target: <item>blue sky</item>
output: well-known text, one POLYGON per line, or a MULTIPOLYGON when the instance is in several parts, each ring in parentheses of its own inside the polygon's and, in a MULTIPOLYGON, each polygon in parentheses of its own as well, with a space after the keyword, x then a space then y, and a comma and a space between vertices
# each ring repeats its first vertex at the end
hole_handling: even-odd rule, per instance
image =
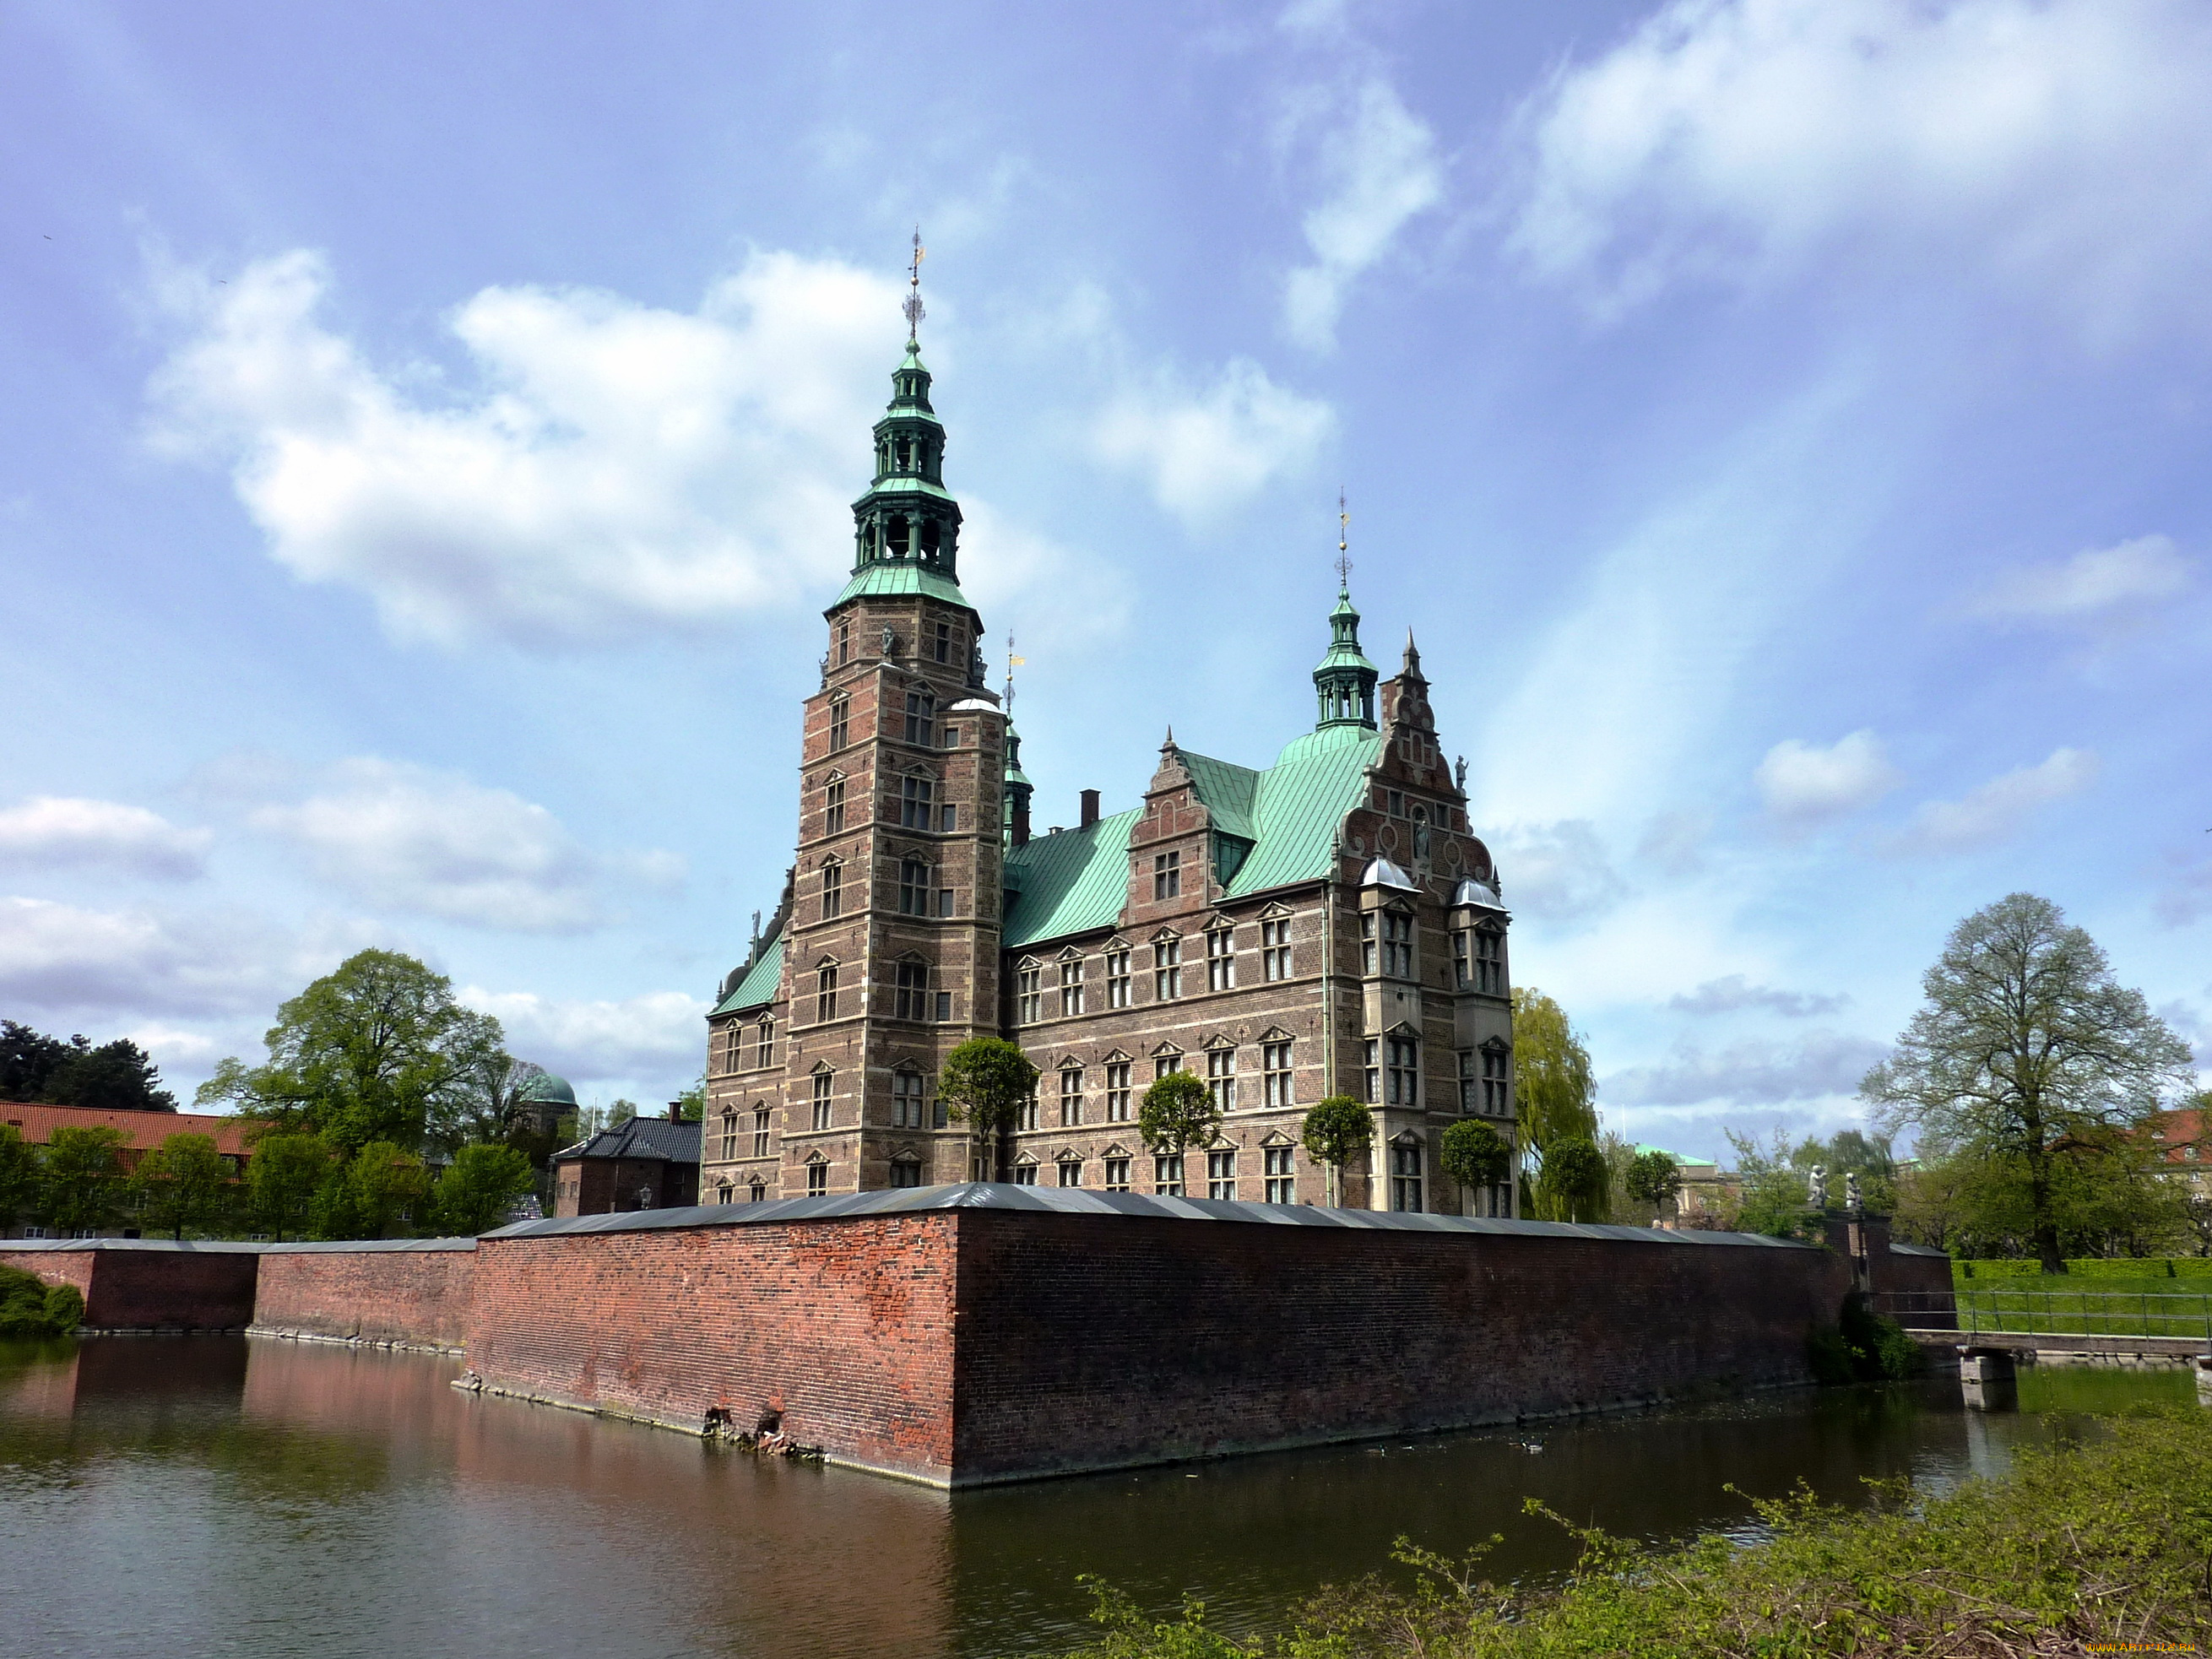
POLYGON ((56 1029, 137 1036, 185 1088, 255 1042, 278 1000, 365 943, 420 953, 589 1098, 665 1099, 699 1069, 706 998, 778 890, 793 830, 797 722, 898 344, 905 240, 919 221, 949 477, 969 514, 963 576, 995 636, 1021 640, 1020 721, 1043 825, 1073 820, 1081 787, 1133 801, 1167 724, 1193 750, 1261 764, 1310 720, 1343 486, 1370 654, 1391 663, 1410 623, 1516 914, 1515 978, 1559 995, 1589 1036, 1610 1125, 1692 1152, 1724 1153, 1722 1128, 1834 1127, 1958 917, 2015 889, 2053 897, 2193 1040, 2212 1041, 2206 659, 2212 260, 2212 10, 2188 0, 1698 0, 1674 3, 990 8, 154 5, 15 1, 0 24, 0 545, 9 648, 0 657, 0 1012, 56 1029))

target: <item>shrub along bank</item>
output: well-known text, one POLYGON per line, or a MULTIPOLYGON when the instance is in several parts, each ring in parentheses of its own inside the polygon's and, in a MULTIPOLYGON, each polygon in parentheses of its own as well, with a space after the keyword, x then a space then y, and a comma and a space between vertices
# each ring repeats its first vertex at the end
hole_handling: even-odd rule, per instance
POLYGON ((1074 1659, 1532 1659, 1619 1653, 1644 1659, 1790 1659, 1883 1654, 2061 1655, 2100 1644, 2163 1644, 2183 1651, 2212 1651, 2212 1413, 2188 1408, 2108 1422, 2100 1437, 2075 1448, 2019 1451, 2011 1475, 1929 1498, 1902 1481, 1879 1486, 1876 1509, 1848 1513, 1803 1496, 1753 1504, 1771 1540, 1747 1550, 1716 1535, 1674 1550, 1654 1550, 1575 1526, 1530 1501, 1528 1510, 1568 1528, 1584 1547, 1578 1566, 1558 1591, 1529 1595, 1479 1579, 1480 1550, 1456 1563, 1401 1542, 1394 1555, 1419 1575, 1412 1591, 1370 1579, 1328 1589, 1287 1611, 1280 1632, 1240 1640, 1211 1627, 1195 1602, 1171 1623, 1153 1620, 1109 1588, 1091 1581, 1104 1637, 1074 1659))
POLYGON ((76 1287, 68 1285, 49 1285, 30 1273, 0 1266, 0 1339, 37 1339, 71 1334, 82 1323, 84 1300, 76 1287))

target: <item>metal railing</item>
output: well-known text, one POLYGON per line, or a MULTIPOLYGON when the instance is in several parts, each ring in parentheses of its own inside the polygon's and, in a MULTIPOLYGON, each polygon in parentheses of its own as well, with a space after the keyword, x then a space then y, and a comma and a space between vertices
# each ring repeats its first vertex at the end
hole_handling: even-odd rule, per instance
POLYGON ((2019 1286, 1996 1283, 1950 1291, 1888 1291, 1873 1297, 1874 1310, 1892 1317, 1908 1328, 1958 1330, 1963 1334, 2059 1334, 2202 1340, 2212 1351, 2212 1292, 2145 1292, 2019 1286))

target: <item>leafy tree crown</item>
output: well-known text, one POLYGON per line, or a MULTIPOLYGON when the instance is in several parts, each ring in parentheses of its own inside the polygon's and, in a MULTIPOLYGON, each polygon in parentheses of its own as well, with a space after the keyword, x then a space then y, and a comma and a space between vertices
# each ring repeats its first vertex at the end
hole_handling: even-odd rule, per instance
POLYGON ((1492 1186, 1504 1181, 1511 1167, 1511 1145, 1492 1125, 1473 1119, 1462 1119, 1449 1125, 1442 1134, 1441 1163, 1446 1173, 1462 1188, 1477 1188, 1492 1186))
POLYGON ((1040 1073, 1017 1045, 1002 1038, 974 1038, 956 1047, 947 1057, 938 1082, 939 1094, 951 1121, 971 1122, 980 1133, 993 1134, 1012 1127, 1021 1106, 1033 1095, 1040 1073))
POLYGON ((1158 1155, 1178 1156, 1190 1147, 1208 1146, 1218 1131, 1221 1114, 1204 1081, 1190 1073, 1177 1070, 1157 1079, 1145 1091, 1139 1105, 1137 1129, 1148 1148, 1158 1155))
POLYGON ((1304 1115, 1300 1141, 1316 1161, 1340 1169, 1370 1146, 1374 1133, 1372 1112, 1366 1105, 1349 1096, 1337 1095, 1323 1098, 1304 1115))

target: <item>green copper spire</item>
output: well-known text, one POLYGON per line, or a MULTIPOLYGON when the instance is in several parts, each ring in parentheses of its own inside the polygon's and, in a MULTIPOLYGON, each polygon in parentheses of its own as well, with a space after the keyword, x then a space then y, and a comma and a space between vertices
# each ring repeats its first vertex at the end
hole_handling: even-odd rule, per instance
POLYGON ((920 591, 964 604, 957 585, 957 556, 962 513, 941 478, 945 433, 930 403, 931 375, 921 359, 916 331, 924 313, 918 291, 919 266, 923 255, 917 232, 905 311, 911 328, 903 358, 893 373, 894 396, 873 429, 875 468, 871 489, 853 505, 857 531, 853 580, 837 603, 865 592, 920 591))
POLYGON ((1316 731, 1334 726, 1376 727, 1375 691, 1380 672, 1361 651, 1358 633, 1360 617, 1349 598, 1348 514, 1340 495, 1340 556, 1336 563, 1340 579, 1339 600, 1329 616, 1332 641, 1313 675, 1320 705, 1316 731))

